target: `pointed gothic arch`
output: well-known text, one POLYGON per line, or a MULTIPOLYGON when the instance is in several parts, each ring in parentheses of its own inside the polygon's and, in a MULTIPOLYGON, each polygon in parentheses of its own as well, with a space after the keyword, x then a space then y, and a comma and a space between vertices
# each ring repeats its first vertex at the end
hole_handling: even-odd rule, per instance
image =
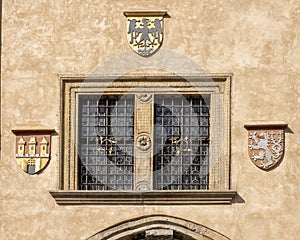
POLYGON ((196 240, 200 239, 207 240, 229 240, 229 238, 205 226, 183 219, 170 216, 162 215, 150 215, 128 220, 117 224, 99 232, 87 239, 92 240, 157 240, 161 239, 170 240, 196 240))

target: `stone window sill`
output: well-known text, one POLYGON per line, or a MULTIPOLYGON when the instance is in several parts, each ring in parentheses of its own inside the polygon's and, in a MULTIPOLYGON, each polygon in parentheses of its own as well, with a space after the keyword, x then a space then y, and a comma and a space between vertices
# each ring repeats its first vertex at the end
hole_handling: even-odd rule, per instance
POLYGON ((190 205, 213 204, 232 204, 234 198, 238 192, 229 190, 225 191, 210 191, 206 190, 200 191, 147 191, 143 192, 131 191, 127 192, 109 191, 68 191, 60 190, 58 191, 50 191, 51 196, 53 197, 58 205, 111 205, 115 204, 122 205, 190 205))

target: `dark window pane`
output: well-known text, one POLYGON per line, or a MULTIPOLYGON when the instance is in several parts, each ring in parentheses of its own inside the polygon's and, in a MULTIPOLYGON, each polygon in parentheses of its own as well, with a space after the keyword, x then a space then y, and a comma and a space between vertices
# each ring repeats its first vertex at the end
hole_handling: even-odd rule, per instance
POLYGON ((79 95, 78 123, 78 159, 79 167, 78 188, 81 190, 133 190, 133 164, 134 118, 134 95, 118 96, 113 96, 107 95, 103 96, 93 95, 79 95))
POLYGON ((154 134, 155 138, 154 161, 154 189, 163 190, 191 190, 208 189, 209 171, 209 123, 210 95, 194 95, 190 96, 174 95, 156 95, 154 107, 154 121, 155 125, 154 134))

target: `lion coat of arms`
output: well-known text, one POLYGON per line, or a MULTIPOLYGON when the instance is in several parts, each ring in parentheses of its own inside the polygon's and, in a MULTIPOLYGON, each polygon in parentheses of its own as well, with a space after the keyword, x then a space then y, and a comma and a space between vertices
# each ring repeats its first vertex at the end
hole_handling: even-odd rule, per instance
POLYGON ((279 129, 275 128, 271 129, 270 128, 264 129, 258 128, 256 129, 250 128, 248 132, 248 150, 249 156, 253 163, 258 167, 264 170, 268 170, 274 167, 282 160, 284 152, 284 129, 279 129))
POLYGON ((158 12, 123 12, 127 18, 127 36, 130 47, 138 54, 144 57, 147 57, 153 54, 158 50, 162 43, 163 39, 163 18, 166 13, 167 12, 163 11, 158 12))

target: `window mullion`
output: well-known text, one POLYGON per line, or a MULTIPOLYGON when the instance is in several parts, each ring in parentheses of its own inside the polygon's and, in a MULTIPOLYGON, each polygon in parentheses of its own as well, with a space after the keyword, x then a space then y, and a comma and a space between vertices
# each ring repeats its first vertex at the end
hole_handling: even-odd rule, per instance
MULTIPOLYGON (((109 127, 108 125, 110 124, 109 121, 110 116, 109 99, 107 98, 105 98, 105 135, 108 136, 109 134, 109 127)), ((108 159, 109 158, 105 157, 105 177, 104 175, 105 183, 105 190, 109 190, 107 188, 109 180, 108 179, 108 167, 109 169, 108 163, 108 159)), ((105 145, 105 149, 107 149, 108 148, 107 143, 108 143, 106 140, 105 145)))
POLYGON ((152 95, 148 94, 137 94, 135 100, 135 112, 134 137, 135 135, 134 146, 134 190, 139 190, 144 191, 153 189, 152 184, 152 176, 153 168, 152 166, 153 158, 153 104, 152 95))

